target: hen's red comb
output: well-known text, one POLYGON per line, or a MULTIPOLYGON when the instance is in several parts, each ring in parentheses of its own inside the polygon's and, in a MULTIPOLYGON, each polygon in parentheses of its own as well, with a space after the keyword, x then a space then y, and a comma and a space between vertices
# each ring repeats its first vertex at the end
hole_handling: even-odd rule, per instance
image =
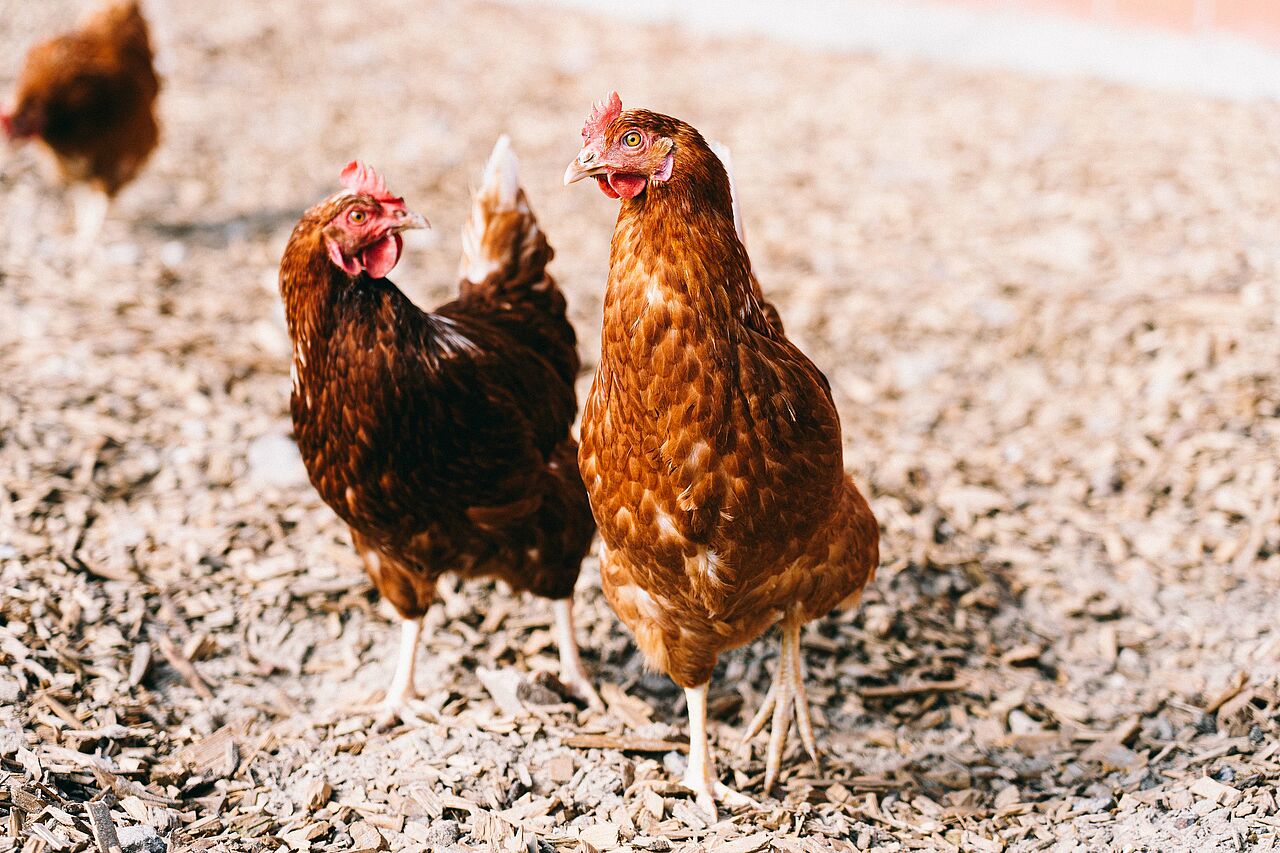
POLYGON ((359 161, 351 161, 342 171, 340 181, 343 186, 353 192, 370 196, 381 202, 389 202, 402 203, 404 199, 391 195, 386 187, 384 179, 371 167, 359 161))
POLYGON ((582 135, 585 141, 596 137, 602 137, 610 124, 621 115, 622 107, 621 99, 617 92, 613 90, 605 100, 595 103, 582 129, 582 135))

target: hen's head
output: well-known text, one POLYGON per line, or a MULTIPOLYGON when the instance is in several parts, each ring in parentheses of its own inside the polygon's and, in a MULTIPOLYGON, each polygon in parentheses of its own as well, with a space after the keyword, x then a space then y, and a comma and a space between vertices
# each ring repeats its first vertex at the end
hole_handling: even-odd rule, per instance
POLYGON ((595 178, 603 192, 611 198, 634 199, 652 186, 660 186, 694 179, 710 160, 718 162, 698 132, 689 125, 674 118, 645 110, 623 110, 620 98, 615 91, 604 101, 595 104, 582 129, 584 145, 577 158, 569 165, 564 178, 566 185, 588 177, 595 178))
POLYGON ((41 134, 46 123, 45 119, 46 109, 41 98, 25 95, 7 111, 0 113, 0 128, 10 143, 17 144, 41 134))
POLYGON ((353 161, 342 171, 341 182, 345 189, 327 202, 324 215, 327 219, 321 230, 331 262, 353 277, 363 272, 376 279, 385 277, 397 264, 404 245, 400 233, 408 229, 429 227, 424 217, 407 209, 402 198, 391 195, 381 177, 373 169, 358 161, 353 161))

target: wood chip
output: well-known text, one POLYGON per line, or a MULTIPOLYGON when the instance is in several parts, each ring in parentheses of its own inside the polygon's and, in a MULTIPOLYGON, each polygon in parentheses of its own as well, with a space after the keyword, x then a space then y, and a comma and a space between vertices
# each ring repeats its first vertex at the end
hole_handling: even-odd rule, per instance
POLYGON ((1001 655, 1000 660, 1003 665, 1015 665, 1033 662, 1042 654, 1043 650, 1039 644, 1023 644, 1007 651, 1001 655))
POLYGON ((492 697, 500 710, 509 716, 516 717, 523 715, 527 710, 519 697, 520 686, 523 680, 519 673, 506 669, 494 669, 479 667, 476 671, 476 676, 492 697))
POLYGON ((688 743, 684 741, 675 741, 627 736, 597 735, 572 735, 560 739, 565 746, 578 749, 612 749, 626 752, 661 753, 673 751, 688 752, 688 743))
POLYGON ((327 779, 317 777, 308 786, 304 799, 308 810, 313 811, 317 810, 328 802, 333 790, 327 779))
POLYGON ((121 847, 109 806, 101 800, 95 800, 86 804, 86 808, 99 853, 122 853, 121 847))
POLYGON ((160 632, 157 636, 157 644, 162 654, 170 665, 196 693, 201 698, 209 702, 214 698, 214 694, 189 659, 184 656, 167 634, 160 632))
POLYGON ((924 682, 861 688, 858 692, 861 697, 866 699, 899 698, 931 693, 961 691, 969 688, 969 682, 962 680, 951 680, 947 681, 924 682))
POLYGON ((1243 795, 1238 789, 1206 776, 1196 779, 1189 789, 1195 796, 1206 799, 1227 807, 1233 807, 1240 801, 1243 795))
POLYGON ((716 853, 757 853, 757 851, 767 850, 771 844, 772 834, 767 832, 760 832, 734 839, 730 841, 721 842, 715 846, 716 853))
POLYGON ((1227 685, 1210 698, 1205 707, 1205 713, 1215 713, 1226 703, 1240 693, 1248 683, 1248 675, 1242 671, 1235 674, 1227 685))
POLYGON ((364 820, 351 823, 347 830, 352 839, 351 853, 372 853, 376 851, 388 849, 389 845, 387 840, 377 829, 364 820))
POLYGON ((580 840, 584 842, 594 849, 600 851, 611 851, 617 848, 619 837, 619 828, 611 823, 601 823, 581 829, 578 836, 580 840))
POLYGON ((637 728, 647 725, 652 718, 653 710, 644 700, 627 694, 622 688, 615 684, 607 682, 602 682, 599 687, 599 692, 609 711, 620 719, 627 725, 633 728, 637 728))
POLYGON ((233 775, 239 763, 239 752, 232 726, 223 726, 211 735, 180 750, 173 757, 195 775, 206 775, 226 778, 233 775))

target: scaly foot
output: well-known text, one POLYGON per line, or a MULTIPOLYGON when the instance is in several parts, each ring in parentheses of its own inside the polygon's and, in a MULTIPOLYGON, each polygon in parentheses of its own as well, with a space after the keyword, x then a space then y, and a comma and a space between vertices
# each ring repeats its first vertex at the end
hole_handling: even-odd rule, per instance
POLYGON ((562 666, 559 680, 570 692, 574 696, 586 703, 590 709, 600 711, 604 710, 604 705, 601 699, 590 680, 583 671, 574 674, 568 673, 562 666))
POLYGON ((391 698, 350 706, 343 715, 350 718, 367 718, 371 720, 371 729, 376 732, 384 732, 394 728, 399 724, 418 727, 427 725, 434 716, 430 708, 413 696, 396 699, 391 698))
POLYGON ((777 672, 760 708, 749 724, 743 738, 743 745, 761 731, 766 721, 772 720, 767 754, 764 790, 767 794, 778 780, 790 725, 793 715, 804 747, 816 765, 821 768, 820 757, 813 732, 810 710, 804 683, 804 669, 800 638, 801 621, 793 610, 784 621, 782 627, 782 639, 777 672))
POLYGON ((697 772, 691 763, 689 768, 681 779, 681 785, 694 793, 696 805, 714 822, 719 818, 717 804, 722 804, 731 810, 747 807, 760 809, 760 803, 748 796, 731 788, 715 779, 708 773, 697 772))

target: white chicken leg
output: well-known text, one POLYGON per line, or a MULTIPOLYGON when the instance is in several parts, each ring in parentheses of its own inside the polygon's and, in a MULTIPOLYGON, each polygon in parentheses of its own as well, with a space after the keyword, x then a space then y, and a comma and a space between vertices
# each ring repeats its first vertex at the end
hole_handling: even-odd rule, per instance
POLYGON ((730 788, 718 780, 710 751, 706 725, 708 684, 685 689, 689 727, 690 742, 688 763, 681 784, 694 793, 697 804, 714 820, 717 815, 717 802, 722 802, 731 809, 742 806, 759 807, 758 803, 749 797, 730 788))
POLYGON ((401 623, 401 641, 396 667, 391 684, 388 688, 383 704, 384 710, 395 711, 407 704, 411 700, 418 697, 414 683, 414 672, 423 623, 423 618, 415 618, 403 619, 401 623))
POLYGON ((110 207, 110 197, 100 189, 77 183, 72 189, 72 201, 75 224, 75 249, 82 258, 90 255, 98 242, 110 207))
POLYGON ((603 709, 603 704, 588 676, 580 656, 576 635, 572 608, 573 598, 552 601, 556 625, 556 636, 560 660, 560 682, 593 709, 603 709))
POLYGON ((414 671, 423 628, 423 617, 401 619, 401 639, 394 674, 382 701, 378 703, 360 703, 351 708, 351 712, 361 716, 371 716, 374 721, 374 730, 389 729, 397 720, 411 724, 422 724, 423 720, 415 713, 413 705, 418 696, 414 682, 414 671))

